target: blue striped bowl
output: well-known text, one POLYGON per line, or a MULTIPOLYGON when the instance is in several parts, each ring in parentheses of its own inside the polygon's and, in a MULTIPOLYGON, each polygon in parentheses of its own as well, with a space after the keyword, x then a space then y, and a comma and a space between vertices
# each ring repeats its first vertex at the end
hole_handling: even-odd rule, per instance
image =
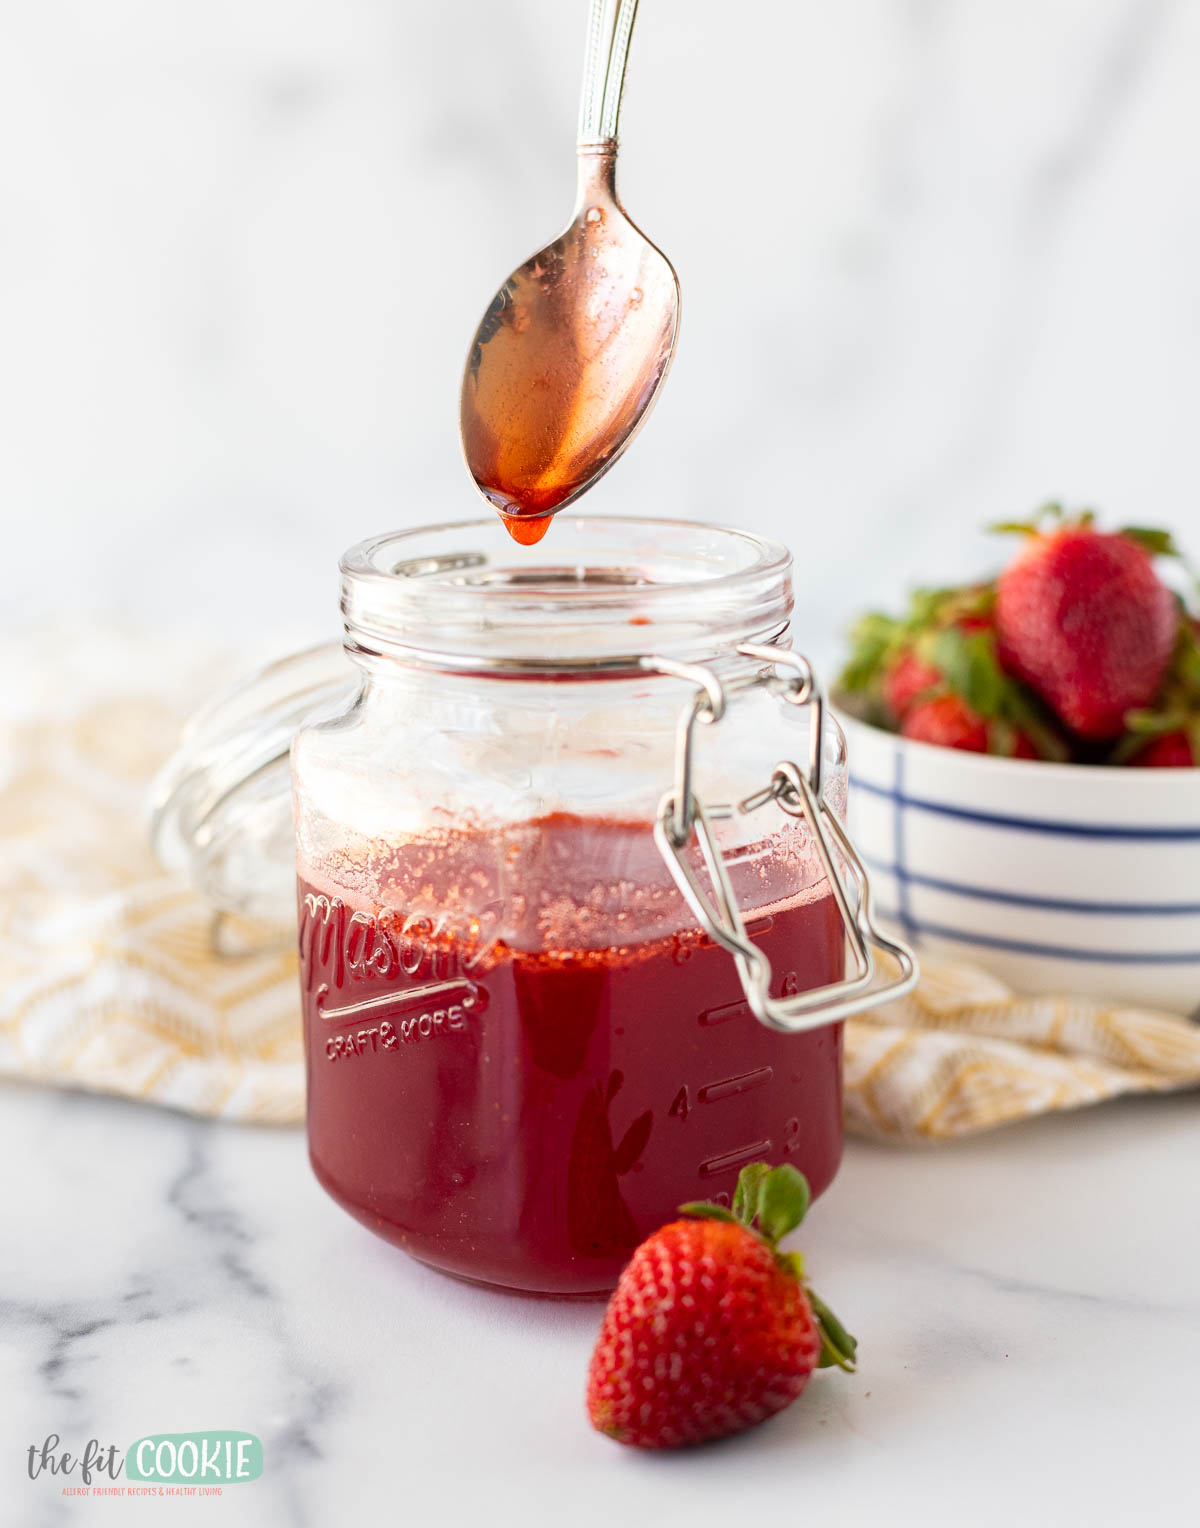
POLYGON ((879 912, 929 952, 974 961, 1024 992, 1085 994, 1200 1016, 1200 769, 1138 770, 1073 766, 988 757, 915 743, 839 714, 847 735, 850 769, 849 824, 872 877, 879 912))

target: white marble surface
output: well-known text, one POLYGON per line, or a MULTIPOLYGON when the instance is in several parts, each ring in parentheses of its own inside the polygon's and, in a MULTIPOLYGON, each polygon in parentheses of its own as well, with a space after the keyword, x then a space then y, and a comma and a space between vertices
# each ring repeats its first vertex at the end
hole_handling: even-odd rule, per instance
POLYGON ((1200 1514, 1194 1377, 1200 1370, 1200 1217, 1197 1213, 1195 1097, 1132 1102, 1045 1121, 943 1150, 899 1151, 853 1142, 834 1190, 814 1210, 802 1236, 814 1279, 860 1336, 863 1363, 854 1377, 820 1373, 792 1410, 738 1441, 676 1457, 642 1457, 590 1432, 582 1411, 583 1378, 601 1307, 543 1302, 474 1290, 421 1268, 350 1220, 320 1191, 306 1169, 302 1133, 208 1125, 128 1103, 3 1087, 0 1294, 4 1318, 0 1396, 0 1480, 6 1525, 196 1516, 262 1528, 340 1523, 586 1525, 779 1521, 962 1528, 1193 1525, 1200 1514), (227 1489, 219 1502, 64 1501, 49 1480, 24 1478, 24 1448, 53 1430, 67 1441, 117 1441, 200 1426, 250 1429, 264 1439, 266 1466, 260 1482, 227 1489))
MULTIPOLYGON (((925 1154, 857 1145, 805 1237, 815 1272, 864 1339, 857 1378, 823 1378, 792 1413, 736 1444, 683 1459, 639 1459, 588 1433, 579 1402, 597 1309, 500 1298, 437 1279, 376 1242, 324 1199, 306 1171, 301 1134, 214 1127, 117 1102, 2 1088, 0 1431, 5 1524, 129 1516, 133 1504, 66 1503, 22 1473, 28 1442, 227 1426, 259 1431, 268 1446, 263 1481, 196 1510, 251 1524, 724 1522, 770 1508, 779 1520, 853 1524, 1193 1524, 1200 1514, 1195 1432, 1200 1316, 1195 1097, 1120 1105, 925 1154)), ((333 632, 336 555, 366 533, 471 512, 455 434, 456 383, 469 333, 496 280, 566 218, 582 0, 237 0, 3 0, 0 58, 0 410, 0 528, 7 572, 0 627, 16 633, 115 618, 139 634, 243 634, 249 644, 333 632)), ((680 356, 651 427, 595 495, 594 508, 751 523, 800 547, 798 639, 825 655, 851 612, 916 578, 951 577, 982 565, 981 522, 1057 494, 1200 538, 1194 429, 1200 398, 1199 6, 1182 0, 758 0, 647 0, 634 47, 622 185, 630 209, 678 264, 685 298, 680 356)))

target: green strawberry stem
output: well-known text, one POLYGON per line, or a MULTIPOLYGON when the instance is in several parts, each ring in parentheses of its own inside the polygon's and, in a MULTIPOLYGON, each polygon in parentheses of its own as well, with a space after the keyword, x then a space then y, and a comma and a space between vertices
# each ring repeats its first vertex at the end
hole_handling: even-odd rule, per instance
POLYGON ((918 641, 917 651, 943 673, 948 688, 963 699, 980 717, 992 724, 999 753, 1013 753, 1017 730, 1025 733, 1044 760, 1062 761, 1069 757, 1066 748, 1042 718, 1035 704, 1002 668, 996 654, 994 635, 988 631, 965 631, 955 626, 927 634, 918 641), (1010 733, 1005 747, 1004 728, 1010 733))
POLYGON ((1183 555, 1170 533, 1163 529, 1132 525, 1121 527, 1118 533, 1125 538, 1136 542, 1152 555, 1161 556, 1183 560, 1183 555))
POLYGON ((847 1372, 854 1372, 856 1367, 857 1341, 842 1325, 832 1311, 810 1286, 806 1285, 806 1292, 816 1320, 821 1340, 821 1354, 818 1367, 838 1367, 847 1372))
MULTIPOLYGON (((1096 523, 1095 511, 1084 510, 1071 517, 1067 516, 1062 505, 1058 503, 1045 504, 1029 521, 1002 521, 991 524, 988 528, 992 533, 1034 536, 1060 529, 1088 529, 1096 523)), ((1200 585, 1200 576, 1181 550, 1169 531, 1160 528, 1137 525, 1127 525, 1119 528, 1117 534, 1139 545, 1152 557, 1164 557, 1179 560, 1195 584, 1200 585)))
POLYGON ((1132 761, 1157 738, 1180 732, 1188 737, 1194 759, 1200 761, 1200 633, 1182 605, 1180 627, 1170 671, 1154 709, 1137 709, 1127 712, 1124 719, 1125 732, 1105 759, 1106 763, 1120 765, 1132 761))
POLYGON ((1121 527, 1118 533, 1126 539, 1138 543, 1151 557, 1164 557, 1173 559, 1180 565, 1195 588, 1200 590, 1200 571, 1176 543, 1170 532, 1159 528, 1132 525, 1121 527))
POLYGON ((1029 521, 1005 521, 995 522, 988 526, 989 531, 998 534, 1017 534, 1032 536, 1044 533, 1048 526, 1057 527, 1065 523, 1089 526, 1094 522, 1095 516, 1093 511, 1083 511, 1073 522, 1066 522, 1064 508, 1060 502, 1048 502, 1035 512, 1029 521))
POLYGON ((780 1253, 777 1243, 801 1223, 812 1201, 809 1186, 803 1174, 787 1163, 774 1167, 761 1161, 747 1165, 740 1174, 730 1208, 711 1202, 690 1202, 680 1206, 680 1213, 693 1218, 708 1218, 742 1225, 770 1247, 780 1265, 802 1282, 813 1313, 821 1345, 818 1367, 838 1367, 849 1373, 855 1371, 857 1342, 807 1282, 802 1255, 798 1252, 780 1253))

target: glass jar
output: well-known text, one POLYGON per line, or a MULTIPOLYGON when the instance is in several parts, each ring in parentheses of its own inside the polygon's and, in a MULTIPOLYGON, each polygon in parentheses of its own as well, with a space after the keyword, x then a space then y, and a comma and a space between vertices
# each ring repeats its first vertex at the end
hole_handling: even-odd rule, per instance
POLYGON ((346 648, 362 677, 356 696, 338 713, 298 731, 292 755, 311 1165, 328 1193, 366 1225, 422 1261, 469 1280, 556 1295, 609 1290, 636 1243, 689 1199, 729 1199, 741 1166, 754 1159, 794 1162, 818 1195, 834 1177, 842 1150, 840 1015, 871 1000, 869 942, 842 884, 838 835, 846 788, 845 740, 832 720, 822 725, 803 666, 783 652, 792 603, 788 552, 746 533, 685 523, 562 515, 540 546, 516 549, 496 519, 390 535, 354 547, 341 562, 346 648), (859 968, 850 982, 805 1015, 800 994, 842 983, 848 929, 859 968), (803 780, 776 768, 796 757, 811 761, 803 780))

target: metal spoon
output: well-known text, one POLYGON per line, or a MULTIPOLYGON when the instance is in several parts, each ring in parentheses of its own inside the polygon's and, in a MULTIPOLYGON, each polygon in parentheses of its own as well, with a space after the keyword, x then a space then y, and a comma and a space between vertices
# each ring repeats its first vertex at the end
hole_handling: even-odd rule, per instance
POLYGON ((638 0, 591 0, 578 138, 578 193, 574 215, 562 234, 511 274, 486 311, 472 344, 462 385, 460 417, 464 454, 477 488, 501 513, 514 538, 525 545, 541 540, 551 516, 589 488, 620 456, 649 412, 672 358, 679 322, 679 283, 669 260, 631 223, 616 195, 617 128, 627 56, 638 0))

